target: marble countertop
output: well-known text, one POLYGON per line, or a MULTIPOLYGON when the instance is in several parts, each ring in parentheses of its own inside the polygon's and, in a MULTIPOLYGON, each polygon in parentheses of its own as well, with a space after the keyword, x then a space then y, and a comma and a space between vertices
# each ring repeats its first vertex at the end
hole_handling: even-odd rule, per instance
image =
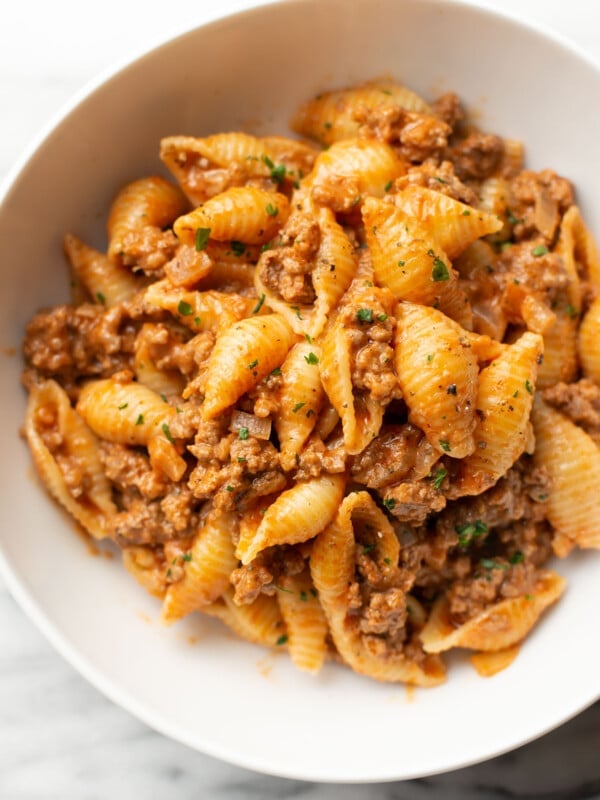
MULTIPOLYGON (((489 800, 514 797, 559 800, 600 797, 600 703, 556 731, 512 753, 477 766, 444 775, 415 781, 366 787, 311 784, 261 776, 198 754, 157 734, 103 697, 55 652, 13 601, 0 577, 0 800, 33 800, 39 798, 157 798, 235 800, 294 798, 305 800, 363 799, 384 800, 489 800)), ((206 0, 178 6, 175 13, 158 0, 146 0, 144 5, 106 0, 101 4, 76 3, 72 0, 55 0, 51 3, 35 2, 5 5, 0 33, 0 106, 3 112, 0 139, 0 182, 36 132, 74 92, 104 69, 222 10, 251 4, 242 0, 206 0)), ((502 9, 553 30, 581 46, 600 63, 600 2, 589 0, 480 0, 480 5, 502 9)))

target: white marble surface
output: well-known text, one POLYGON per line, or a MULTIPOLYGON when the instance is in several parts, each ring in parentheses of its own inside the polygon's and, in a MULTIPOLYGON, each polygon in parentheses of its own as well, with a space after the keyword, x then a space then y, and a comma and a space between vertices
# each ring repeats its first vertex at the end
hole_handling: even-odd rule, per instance
MULTIPOLYGON (((320 785, 263 777, 206 757, 162 737, 105 699, 55 653, 11 599, 0 577, 0 800, 31 800, 39 798, 151 798, 237 800, 256 798, 297 798, 319 800, 372 798, 382 800, 531 798, 557 800, 600 797, 600 705, 595 706, 555 732, 515 752, 475 767, 428 779, 369 787, 320 785)), ((204 0, 173 6, 153 0, 141 4, 112 0, 91 4, 67 0, 14 2, 3 4, 0 31, 0 181, 38 130, 71 95, 102 70, 226 8, 242 7, 245 0, 204 0)), ((578 44, 600 63, 600 1, 592 0, 481 0, 480 5, 503 9, 555 31, 578 44)))

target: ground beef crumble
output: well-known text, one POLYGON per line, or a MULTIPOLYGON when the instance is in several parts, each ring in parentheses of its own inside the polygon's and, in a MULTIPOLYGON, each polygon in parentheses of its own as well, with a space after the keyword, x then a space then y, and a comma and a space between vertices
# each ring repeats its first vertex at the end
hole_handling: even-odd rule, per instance
POLYGON ((566 415, 576 424, 583 428, 600 447, 600 387, 590 379, 583 378, 572 384, 567 384, 560 382, 543 390, 542 395, 544 401, 566 415))

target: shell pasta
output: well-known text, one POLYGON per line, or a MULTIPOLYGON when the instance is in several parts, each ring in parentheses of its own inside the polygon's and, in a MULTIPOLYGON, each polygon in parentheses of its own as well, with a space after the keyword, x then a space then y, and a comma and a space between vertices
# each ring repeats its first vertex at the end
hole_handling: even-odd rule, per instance
POLYGON ((433 687, 446 680, 445 652, 465 648, 488 676, 509 664, 523 642, 560 599, 567 584, 548 562, 575 549, 600 548, 600 501, 593 487, 600 460, 600 257, 568 181, 550 169, 528 170, 522 143, 480 131, 466 117, 455 93, 424 99, 399 82, 388 80, 329 90, 302 104, 291 125, 303 139, 233 130, 166 136, 157 154, 172 177, 143 176, 122 187, 107 210, 107 239, 93 248, 70 232, 62 240, 74 288, 73 301, 35 313, 25 330, 23 382, 29 393, 24 432, 38 473, 48 492, 89 535, 120 548, 124 568, 157 600, 157 612, 168 625, 194 614, 211 615, 248 642, 286 652, 295 666, 313 675, 334 660, 371 679, 433 687))

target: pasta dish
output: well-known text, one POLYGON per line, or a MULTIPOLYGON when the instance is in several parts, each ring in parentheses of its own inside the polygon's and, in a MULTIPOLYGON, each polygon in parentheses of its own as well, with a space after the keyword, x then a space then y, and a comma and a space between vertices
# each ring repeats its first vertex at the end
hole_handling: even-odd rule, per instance
POLYGON ((572 184, 551 170, 526 170, 521 142, 481 132, 466 119, 456 94, 447 93, 430 104, 402 85, 386 81, 322 93, 299 108, 292 126, 301 139, 232 132, 203 136, 171 135, 160 142, 160 158, 172 177, 142 177, 119 190, 108 212, 108 246, 98 250, 69 233, 63 242, 72 277, 72 302, 38 312, 26 329, 24 382, 30 394, 24 432, 45 488, 92 537, 117 543, 127 570, 162 603, 162 618, 169 624, 196 610, 217 618, 246 640, 287 650, 297 667, 316 673, 328 657, 372 678, 431 687, 445 680, 444 651, 462 648, 507 659, 565 588, 565 581, 547 565, 552 556, 566 557, 573 548, 600 548, 600 502, 593 483, 600 472, 600 259, 574 199, 572 184))

